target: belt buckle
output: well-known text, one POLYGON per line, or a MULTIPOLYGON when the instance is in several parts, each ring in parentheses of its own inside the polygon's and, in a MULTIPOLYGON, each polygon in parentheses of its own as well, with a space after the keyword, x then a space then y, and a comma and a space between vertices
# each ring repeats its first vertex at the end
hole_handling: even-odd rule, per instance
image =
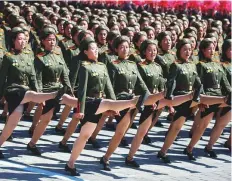
POLYGON ((189 88, 190 91, 192 91, 192 85, 190 85, 189 88))
POLYGON ((132 94, 133 92, 133 90, 131 89, 129 89, 129 93, 132 94))

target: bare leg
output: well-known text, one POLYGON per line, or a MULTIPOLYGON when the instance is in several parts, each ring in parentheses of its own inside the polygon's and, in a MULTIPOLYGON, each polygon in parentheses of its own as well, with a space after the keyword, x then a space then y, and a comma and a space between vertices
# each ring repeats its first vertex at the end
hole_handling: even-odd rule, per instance
POLYGON ((133 158, 136 152, 139 148, 142 142, 143 138, 146 134, 152 122, 152 118, 153 114, 151 114, 139 127, 135 136, 132 141, 130 150, 128 155, 130 159, 134 159, 133 158))
POLYGON ((26 115, 30 114, 30 113, 36 104, 37 103, 31 102, 30 102, 25 113, 26 115))
POLYGON ((109 144, 109 146, 106 153, 104 157, 105 160, 109 160, 110 157, 114 152, 117 148, 126 132, 127 129, 130 123, 130 112, 128 112, 122 119, 119 124, 118 124, 114 135, 111 140, 109 144))
POLYGON ((8 138, 12 133, 13 131, 16 127, 22 116, 23 106, 24 105, 19 105, 16 109, 8 118, 7 122, 4 127, 1 134, 0 139, 0 148, 2 145, 8 138))
POLYGON ((182 127, 185 122, 186 117, 181 116, 180 118, 173 122, 172 123, 170 126, 170 128, 166 136, 165 141, 162 148, 161 147, 161 152, 164 154, 166 154, 167 150, 168 150, 175 140, 182 127))
POLYGON ((69 115, 69 114, 71 111, 72 107, 71 107, 67 105, 65 105, 65 107, 62 112, 60 119, 60 120, 57 125, 57 127, 61 129, 64 123, 69 115))
POLYGON ((39 93, 32 91, 27 91, 22 101, 21 100, 21 104, 24 104, 32 101, 36 103, 41 103, 47 101, 45 100, 54 99, 56 97, 57 93, 58 92, 46 93, 39 93))
POLYGON ((225 97, 219 96, 214 96, 200 95, 200 103, 207 105, 209 105, 220 104, 225 103, 225 97))
POLYGON ((108 116, 106 115, 104 115, 104 112, 98 123, 96 127, 96 128, 91 136, 92 141, 93 140, 96 140, 96 138, 98 134, 101 130, 104 125, 105 121, 106 120, 108 116))
POLYGON ((210 139, 207 146, 208 150, 212 150, 213 145, 214 145, 220 136, 223 130, 231 120, 231 111, 228 112, 223 116, 218 119, 215 124, 211 132, 210 139))
POLYGON ((201 120, 200 114, 201 116, 201 111, 198 110, 198 111, 195 117, 194 116, 194 121, 190 131, 190 134, 194 135, 193 134, 193 133, 196 129, 197 126, 201 120))
POLYGON ((47 113, 41 116, 41 120, 40 121, 37 125, 34 131, 33 137, 32 138, 29 144, 31 147, 34 146, 43 134, 45 132, 46 128, 49 123, 51 119, 53 114, 54 108, 52 109, 47 113))
POLYGON ((31 132, 33 132, 35 128, 39 121, 42 114, 43 109, 43 105, 42 104, 38 104, 38 106, 37 107, 34 115, 32 124, 29 130, 31 130, 31 132))
POLYGON ((74 115, 72 118, 72 119, 68 125, 67 129, 66 130, 65 134, 61 142, 64 146, 66 144, 68 140, 72 135, 75 131, 78 124, 80 120, 76 118, 75 117, 74 115))
POLYGON ((149 129, 148 132, 152 129, 158 120, 158 119, 161 114, 163 110, 162 108, 160 109, 156 112, 155 118, 153 119, 149 129))
POLYGON ((164 98, 164 92, 158 92, 160 93, 153 94, 148 97, 144 102, 144 105, 151 105, 155 104, 158 100, 160 100, 164 98))
POLYGON ((195 130, 193 131, 193 135, 191 140, 187 148, 188 152, 192 152, 192 151, 194 147, 200 139, 208 125, 212 119, 214 114, 215 113, 212 113, 204 117, 200 120, 198 121, 197 119, 196 122, 197 124, 195 130))
POLYGON ((80 135, 79 136, 76 140, 73 146, 72 152, 70 158, 68 162, 68 166, 71 168, 74 168, 75 162, 84 148, 86 144, 87 141, 92 134, 96 127, 96 125, 95 123, 87 122, 81 129, 80 135))

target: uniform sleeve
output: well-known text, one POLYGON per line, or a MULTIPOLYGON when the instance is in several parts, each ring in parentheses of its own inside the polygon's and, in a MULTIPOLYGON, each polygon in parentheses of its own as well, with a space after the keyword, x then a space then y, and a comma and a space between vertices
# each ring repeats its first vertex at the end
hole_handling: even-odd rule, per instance
POLYGON ((167 81, 163 76, 163 72, 161 67, 160 66, 160 70, 159 79, 158 88, 159 92, 164 91, 165 87, 165 85, 167 81))
POLYGON ((104 63, 106 66, 108 62, 107 57, 105 52, 103 53, 99 56, 98 61, 104 63))
POLYGON ((30 71, 32 71, 30 76, 29 77, 29 82, 31 89, 37 92, 41 91, 40 90, 38 86, 36 75, 35 71, 35 67, 34 62, 36 61, 31 62, 33 63, 31 68, 32 70, 30 71))
POLYGON ((106 83, 104 92, 105 92, 107 98, 111 99, 116 100, 116 97, 114 92, 113 87, 110 80, 107 69, 106 68, 105 66, 106 71, 105 69, 106 77, 106 83))
POLYGON ((225 73, 223 71, 222 74, 222 78, 220 84, 223 90, 225 90, 225 91, 227 95, 231 94, 231 87, 225 73))
POLYGON ((88 73, 87 69, 83 66, 81 66, 80 69, 78 77, 79 82, 79 86, 77 94, 78 102, 79 104, 80 102, 80 110, 77 110, 77 112, 84 113, 85 109, 85 104, 86 94, 88 82, 88 73))
POLYGON ((38 92, 42 92, 43 88, 42 78, 43 66, 44 66, 40 59, 36 57, 34 63, 36 76, 38 87, 38 92))
POLYGON ((146 93, 144 92, 150 93, 147 87, 140 74, 137 68, 137 67, 136 65, 137 74, 137 78, 135 86, 136 93, 141 94, 139 95, 146 93))
POLYGON ((178 67, 176 63, 172 63, 174 64, 171 64, 168 76, 166 85, 167 89, 165 97, 167 99, 172 99, 174 90, 175 90, 176 86, 176 78, 179 72, 178 67))
POLYGON ((10 62, 6 55, 3 57, 3 59, 2 66, 0 70, 0 97, 2 97, 4 93, 4 89, 8 73, 10 65, 10 62))
POLYGON ((69 79, 68 72, 67 71, 67 67, 64 66, 62 72, 61 76, 62 80, 62 84, 65 85, 71 89, 71 85, 69 79))
POLYGON ((113 64, 109 64, 108 68, 109 76, 110 79, 112 84, 113 88, 115 88, 116 76, 116 69, 113 64))
POLYGON ((200 79, 203 84, 204 82, 204 68, 202 64, 203 63, 199 63, 195 66, 197 66, 197 72, 200 79))
POLYGON ((74 56, 71 61, 70 64, 70 70, 69 77, 71 86, 73 89, 75 85, 77 80, 79 68, 80 68, 80 61, 77 61, 77 57, 75 56, 74 56))

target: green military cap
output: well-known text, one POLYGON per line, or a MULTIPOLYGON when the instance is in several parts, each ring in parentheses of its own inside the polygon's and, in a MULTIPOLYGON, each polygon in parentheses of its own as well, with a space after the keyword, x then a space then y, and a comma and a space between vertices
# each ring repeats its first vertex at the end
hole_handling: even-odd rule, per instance
POLYGON ((88 34, 92 36, 92 34, 88 31, 90 30, 81 30, 78 35, 77 38, 79 43, 80 42, 81 42, 86 35, 88 34))
POLYGON ((139 20, 139 24, 141 25, 143 23, 147 21, 149 22, 149 19, 146 17, 141 17, 139 20))
POLYGON ((82 21, 87 21, 85 22, 89 23, 89 19, 85 18, 79 18, 77 22, 78 26, 82 21))
POLYGON ((123 19, 118 19, 118 22, 124 21, 126 24, 127 26, 128 22, 126 18, 121 18, 123 19))
POLYGON ((152 30, 154 32, 155 31, 153 27, 151 26, 146 26, 148 27, 144 27, 143 30, 144 31, 147 33, 148 33, 148 31, 152 30))
POLYGON ((176 55, 178 59, 181 59, 180 55, 180 51, 183 46, 187 44, 190 44, 191 46, 191 41, 189 39, 185 38, 184 38, 180 40, 179 40, 176 45, 176 50, 177 48, 176 55))
POLYGON ((207 33, 205 37, 206 38, 212 38, 215 37, 218 41, 218 37, 219 38, 217 33, 215 32, 211 32, 213 33, 207 33))
POLYGON ((15 24, 16 26, 22 23, 26 25, 27 25, 27 24, 24 18, 22 17, 18 17, 16 20, 15 24))
POLYGON ((64 30, 69 24, 70 24, 74 26, 75 25, 74 22, 70 21, 68 21, 66 20, 63 25, 64 30))
POLYGON ((195 41, 197 41, 197 35, 193 33, 188 33, 184 35, 183 38, 191 38, 191 37, 195 38, 195 41))
POLYGON ((184 30, 184 34, 190 33, 194 31, 195 34, 197 34, 197 29, 195 27, 191 26, 189 27, 184 30))
POLYGON ((79 26, 74 26, 71 31, 72 38, 77 32, 83 31, 81 30, 84 30, 83 27, 79 26))
POLYGON ((48 26, 50 27, 46 27, 41 31, 40 35, 40 39, 43 39, 47 37, 48 35, 53 34, 55 35, 56 34, 56 30, 52 27, 48 26))
POLYGON ((120 32, 118 31, 111 31, 109 32, 108 32, 106 40, 109 41, 113 40, 117 37, 120 36, 120 32))
MULTIPOLYGON (((145 52, 148 46, 148 45, 152 44, 156 46, 157 49, 157 45, 156 41, 147 39, 148 40, 143 41, 140 47, 140 54, 141 58, 143 58, 144 60, 145 56, 145 52)), ((158 52, 158 49, 157 50, 158 52)))
POLYGON ((135 31, 134 27, 126 27, 122 29, 121 32, 122 35, 127 35, 129 31, 135 32, 133 31, 135 31))
POLYGON ((108 32, 109 32, 109 28, 107 26, 101 25, 97 27, 95 31, 95 35, 97 36, 100 32, 100 31, 105 30, 108 32))
POLYGON ((139 31, 141 32, 136 32, 133 37, 133 41, 134 43, 140 41, 138 40, 142 37, 140 36, 146 36, 147 38, 147 33, 144 31, 139 31))
POLYGON ((120 44, 124 42, 128 42, 128 44, 130 44, 130 40, 129 37, 125 36, 120 36, 116 37, 113 41, 113 48, 117 49, 120 44))
POLYGON ((84 52, 82 51, 87 50, 90 43, 95 43, 95 40, 93 38, 89 37, 88 37, 84 39, 80 42, 80 48, 79 46, 80 51, 84 52))
POLYGON ((15 39, 18 34, 20 33, 24 33, 24 30, 20 27, 14 27, 13 29, 12 27, 11 34, 11 38, 14 39, 15 39))
POLYGON ((57 21, 57 25, 62 24, 66 23, 64 22, 68 20, 64 18, 59 18, 57 21))

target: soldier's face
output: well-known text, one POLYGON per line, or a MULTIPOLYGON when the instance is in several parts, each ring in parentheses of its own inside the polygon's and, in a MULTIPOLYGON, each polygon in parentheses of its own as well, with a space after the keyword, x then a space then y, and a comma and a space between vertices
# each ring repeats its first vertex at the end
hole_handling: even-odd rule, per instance
POLYGON ((33 14, 34 13, 30 12, 28 13, 26 18, 29 23, 32 23, 32 16, 33 14))
POLYGON ((147 48, 146 47, 145 55, 147 60, 152 61, 156 58, 157 53, 157 49, 156 45, 152 44, 149 44, 147 48))
POLYGON ((117 25, 115 25, 111 27, 111 31, 119 31, 119 26, 117 25))
POLYGON ((172 42, 170 36, 165 36, 161 42, 161 44, 162 50, 167 51, 171 49, 172 42))
POLYGON ((97 37, 100 44, 105 45, 106 43, 107 31, 106 30, 102 30, 98 33, 97 37))
POLYGON ((180 56, 182 59, 187 61, 191 55, 192 51, 191 45, 189 44, 185 44, 185 45, 181 47, 180 52, 180 56))
POLYGON ((88 28, 88 23, 85 21, 81 21, 79 25, 80 26, 84 28, 86 31, 88 28))
POLYGON ((144 36, 141 36, 139 40, 137 41, 139 42, 136 42, 137 47, 140 48, 141 45, 146 39, 147 41, 147 37, 143 35, 144 36))
POLYGON ((118 47, 116 50, 116 52, 117 52, 119 57, 123 59, 127 58, 128 57, 130 48, 129 49, 129 44, 126 40, 125 42, 122 42, 118 47))
POLYGON ((65 35, 69 37, 71 37, 71 31, 73 27, 72 23, 71 25, 70 23, 65 29, 65 35))
POLYGON ((203 37, 204 32, 203 27, 200 27, 197 34, 198 38, 199 39, 203 37))
POLYGON ((134 32, 133 31, 129 31, 127 35, 129 37, 130 41, 132 41, 134 36, 134 32))
POLYGON ((14 44, 15 48, 15 49, 20 51, 25 48, 26 43, 25 34, 23 33, 19 33, 16 37, 14 44))
POLYGON ((158 35, 161 31, 161 25, 156 25, 155 30, 155 34, 158 35))
POLYGON ((57 29, 58 27, 58 30, 60 34, 64 34, 64 32, 63 23, 59 23, 57 29))
POLYGON ((154 31, 153 30, 149 30, 147 34, 148 39, 153 40, 154 40, 155 36, 154 31))
POLYGON ((225 54, 226 52, 226 57, 229 59, 231 59, 232 49, 230 46, 226 51, 225 54))
POLYGON ((214 54, 215 50, 215 47, 213 43, 210 43, 209 47, 206 48, 202 50, 205 58, 212 58, 214 54))
POLYGON ((177 34, 175 30, 172 30, 171 32, 171 36, 172 44, 175 44, 177 40, 177 34))
POLYGON ((42 42, 44 46, 45 50, 51 51, 55 48, 56 44, 56 38, 54 34, 51 34, 48 36, 43 40, 42 41, 42 42))
POLYGON ((95 60, 96 61, 98 57, 98 48, 96 43, 90 43, 88 47, 88 50, 86 50, 83 52, 87 55, 88 59, 93 60, 95 60))
POLYGON ((190 38, 192 50, 194 50, 196 46, 196 41, 194 37, 190 37, 189 40, 190 38))

